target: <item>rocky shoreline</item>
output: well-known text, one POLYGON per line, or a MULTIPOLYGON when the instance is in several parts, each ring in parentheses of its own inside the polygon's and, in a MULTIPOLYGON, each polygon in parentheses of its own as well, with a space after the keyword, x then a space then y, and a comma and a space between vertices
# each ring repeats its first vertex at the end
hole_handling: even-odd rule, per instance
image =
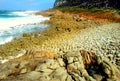
POLYGON ((82 50, 78 51, 68 52, 63 55, 60 55, 44 51, 34 50, 29 50, 25 55, 21 57, 8 62, 2 65, 0 65, 1 69, 0 70, 0 80, 3 81, 41 81, 104 81, 102 80, 111 81, 119 81, 120 78, 118 77, 120 76, 119 69, 106 58, 104 58, 104 59, 99 56, 98 57, 95 53, 82 50))
MULTIPOLYGON (((22 56, 14 59, 0 65, 0 81, 118 81, 120 80, 119 76, 120 76, 119 70, 120 72, 120 23, 110 22, 106 19, 92 18, 92 16, 86 18, 86 17, 75 14, 67 13, 63 13, 59 11, 55 10, 57 11, 48 11, 44 12, 44 16, 45 15, 51 16, 50 21, 46 21, 43 23, 52 24, 53 24, 53 26, 48 28, 42 32, 31 34, 24 33, 22 38, 15 39, 14 41, 1 46, 0 47, 0 56, 5 58, 6 56, 17 55, 18 53, 22 53, 24 55, 22 56)), ((38 13, 36 14, 40 14, 42 13, 38 13)))

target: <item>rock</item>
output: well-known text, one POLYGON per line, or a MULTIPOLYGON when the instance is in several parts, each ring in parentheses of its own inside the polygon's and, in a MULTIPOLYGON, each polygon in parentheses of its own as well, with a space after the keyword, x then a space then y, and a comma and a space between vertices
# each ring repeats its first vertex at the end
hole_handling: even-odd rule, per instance
POLYGON ((119 59, 120 57, 120 53, 116 55, 119 59))
POLYGON ((31 37, 32 35, 28 33, 23 33, 23 37, 31 37))
POLYGON ((64 68, 65 64, 62 58, 57 58, 57 61, 62 68, 63 66, 64 68))
POLYGON ((67 59, 69 64, 72 63, 73 63, 74 59, 74 57, 68 57, 67 59))
MULTIPOLYGON (((0 65, 0 77, 1 81, 37 81, 96 81, 109 80, 118 81, 120 80, 119 75, 120 77, 119 69, 113 64, 106 59, 106 57, 97 56, 95 53, 86 51, 84 50, 81 50, 79 51, 68 52, 64 54, 65 55, 55 57, 55 59, 38 60, 34 59, 36 58, 38 57, 33 57, 35 58, 30 60, 24 60, 22 61, 17 59, 17 60, 12 61, 8 62, 4 65, 0 65)), ((29 57, 31 54, 26 55, 29 57)))
POLYGON ((77 52, 71 52, 70 54, 70 52, 66 54, 64 58, 66 58, 66 63, 67 61, 66 65, 67 63, 67 68, 68 74, 72 75, 70 76, 74 78, 74 80, 79 81, 83 80, 83 81, 87 80, 91 81, 95 81, 95 79, 94 79, 91 77, 90 77, 85 68, 84 64, 83 60, 84 61, 82 56, 81 55, 79 51, 75 51, 77 52), (74 58, 75 60, 76 61, 73 60, 74 58), (83 77, 85 78, 82 78, 83 77))
POLYGON ((97 8, 104 7, 111 7, 120 9, 120 5, 119 7, 120 3, 119 5, 120 1, 118 0, 113 0, 115 1, 109 0, 103 0, 105 1, 101 0, 90 0, 92 1, 85 0, 87 1, 81 0, 56 0, 54 4, 54 7, 67 6, 77 6, 89 8, 99 7, 97 8), (117 3, 119 4, 116 4, 117 3))
POLYGON ((101 48, 101 49, 106 50, 106 46, 104 44, 101 48))
POLYGON ((120 66, 120 58, 117 58, 116 61, 116 65, 120 66))
POLYGON ((34 71, 30 72, 24 75, 25 77, 30 79, 31 80, 38 80, 39 79, 41 75, 40 72, 39 72, 34 71))
POLYGON ((20 63, 20 67, 18 68, 25 68, 29 63, 29 61, 23 61, 20 63))
POLYGON ((48 65, 42 64, 41 64, 37 66, 35 70, 36 71, 41 73, 43 77, 44 76, 47 76, 51 74, 54 70, 51 69, 46 66, 48 65))
POLYGON ((51 69, 56 69, 60 67, 60 66, 57 62, 56 60, 50 59, 52 60, 48 60, 46 63, 47 67, 51 69))
POLYGON ((0 79, 3 79, 8 77, 9 76, 14 76, 18 74, 19 74, 20 69, 18 69, 19 63, 17 62, 18 63, 14 63, 10 64, 12 63, 8 64, 10 63, 4 63, 6 64, 2 66, 0 70, 0 79))
POLYGON ((26 73, 27 71, 27 69, 25 68, 21 70, 20 73, 26 73))
POLYGON ((102 73, 104 73, 104 75, 102 75, 106 78, 104 79, 110 79, 114 81, 114 80, 118 81, 116 80, 120 80, 120 78, 117 76, 120 76, 120 73, 117 72, 119 72, 116 66, 110 62, 108 62, 110 61, 104 58, 98 60, 102 60, 98 62, 100 63, 98 63, 100 70, 101 68, 102 73))
POLYGON ((52 81, 49 79, 52 79, 48 76, 43 76, 41 75, 40 79, 37 80, 40 81, 52 81))
POLYGON ((101 75, 95 74, 93 76, 96 80, 97 81, 102 81, 103 77, 101 75))
POLYGON ((84 50, 80 50, 81 55, 83 59, 84 64, 87 68, 87 65, 90 65, 95 63, 96 57, 95 53, 86 51, 84 50))
POLYGON ((116 76, 115 75, 115 74, 112 64, 111 64, 107 61, 103 61, 102 64, 103 71, 106 73, 109 78, 112 77, 116 76))
POLYGON ((45 61, 47 62, 38 64, 35 70, 36 71, 40 72, 43 76, 47 76, 51 74, 54 70, 60 67, 60 66, 57 62, 57 61, 50 59, 52 60, 45 61))
POLYGON ((67 70, 63 67, 61 67, 59 68, 54 71, 54 73, 52 73, 50 77, 52 77, 54 79, 61 81, 67 81, 65 80, 70 81, 73 79, 67 74, 67 70))

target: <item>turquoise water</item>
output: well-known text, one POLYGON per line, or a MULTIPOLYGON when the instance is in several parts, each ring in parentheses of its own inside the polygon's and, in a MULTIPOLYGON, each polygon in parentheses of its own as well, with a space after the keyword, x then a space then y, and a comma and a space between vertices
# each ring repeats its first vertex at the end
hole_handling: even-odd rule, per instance
POLYGON ((17 37, 21 36, 24 32, 29 33, 30 33, 43 30, 44 28, 48 27, 48 25, 42 24, 39 23, 42 21, 50 19, 48 17, 38 16, 37 16, 33 14, 35 12, 31 11, 0 11, 0 44, 3 44, 10 41, 15 37, 17 37))
POLYGON ((21 17, 25 17, 22 15, 15 14, 13 13, 18 11, 0 11, 0 18, 10 18, 21 17))

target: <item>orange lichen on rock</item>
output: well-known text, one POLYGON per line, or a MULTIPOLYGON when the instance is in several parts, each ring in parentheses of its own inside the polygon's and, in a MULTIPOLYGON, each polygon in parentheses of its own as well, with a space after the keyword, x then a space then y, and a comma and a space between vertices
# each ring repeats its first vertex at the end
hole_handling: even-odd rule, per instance
POLYGON ((55 54, 54 53, 43 50, 39 50, 41 51, 36 51, 35 55, 34 53, 34 57, 40 58, 39 57, 41 58, 52 59, 53 59, 55 54))
POLYGON ((83 51, 85 50, 80 50, 81 56, 82 56, 84 65, 87 66, 95 63, 95 57, 96 57, 95 53, 91 52, 83 51))
POLYGON ((33 59, 36 60, 42 60, 40 61, 50 59, 54 59, 55 55, 55 53, 49 52, 44 50, 32 51, 29 50, 26 52, 27 53, 22 56, 17 58, 16 58, 13 60, 10 61, 19 61, 17 62, 25 60, 28 61, 33 59), (29 52, 28 53, 28 51, 29 51, 29 52))
POLYGON ((113 12, 104 12, 90 13, 85 12, 87 13, 83 12, 80 12, 82 13, 78 13, 79 15, 80 16, 87 19, 94 20, 104 20, 115 21, 120 22, 120 16, 115 16, 117 15, 119 15, 113 12))

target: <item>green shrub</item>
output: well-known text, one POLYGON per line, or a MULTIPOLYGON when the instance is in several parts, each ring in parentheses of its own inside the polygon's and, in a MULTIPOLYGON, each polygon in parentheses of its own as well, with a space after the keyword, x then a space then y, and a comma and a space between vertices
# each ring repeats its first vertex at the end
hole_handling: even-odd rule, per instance
POLYGON ((120 14, 120 10, 118 10, 111 8, 96 8, 98 7, 90 8, 82 8, 78 7, 74 6, 76 7, 72 7, 68 6, 70 7, 66 6, 68 7, 59 7, 55 8, 63 12, 74 12, 74 13, 87 12, 93 13, 100 12, 104 12, 113 11, 111 12, 115 11, 113 12, 119 12, 120 14))

